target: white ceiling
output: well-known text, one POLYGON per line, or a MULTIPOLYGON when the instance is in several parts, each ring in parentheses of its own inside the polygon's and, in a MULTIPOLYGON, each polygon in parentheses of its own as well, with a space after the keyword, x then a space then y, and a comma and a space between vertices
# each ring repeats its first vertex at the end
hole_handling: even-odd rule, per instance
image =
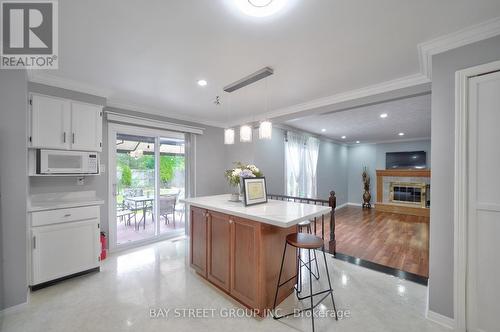
POLYGON ((296 119, 285 122, 286 125, 330 138, 339 142, 344 142, 350 144, 354 143, 358 140, 362 143, 368 143, 413 140, 423 138, 428 139, 431 135, 431 94, 396 100, 342 111, 296 119), (387 118, 379 118, 382 113, 388 114, 387 118), (398 136, 401 131, 405 136, 398 136), (327 129, 323 133, 321 129, 327 129), (346 140, 342 138, 345 134, 346 140))
POLYGON ((59 70, 45 72, 60 81, 74 82, 100 90, 113 105, 139 105, 140 110, 208 122, 233 122, 239 119, 260 120, 266 111, 277 110, 312 100, 419 73, 417 44, 461 29, 500 15, 500 1, 496 0, 348 0, 322 0, 310 1, 290 0, 286 9, 275 16, 264 18, 250 18, 237 12, 231 0, 161 0, 139 1, 132 0, 110 1, 95 0, 83 1, 59 1, 60 18, 59 23, 59 70), (266 82, 260 82, 231 94, 231 98, 223 97, 223 106, 216 107, 212 102, 224 86, 265 66, 273 67, 276 73, 266 82), (208 86, 200 87, 195 83, 201 78, 208 80, 208 86), (270 95, 266 108, 265 95, 270 95))

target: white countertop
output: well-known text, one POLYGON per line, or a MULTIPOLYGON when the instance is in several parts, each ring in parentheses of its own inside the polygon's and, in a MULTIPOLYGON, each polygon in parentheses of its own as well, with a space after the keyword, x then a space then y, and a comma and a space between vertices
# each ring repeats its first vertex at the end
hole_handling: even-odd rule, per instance
POLYGON ((97 197, 95 191, 82 191, 80 192, 72 192, 50 193, 31 195, 28 201, 28 212, 33 212, 69 208, 86 206, 103 205, 105 201, 97 197))
POLYGON ((243 202, 229 202, 230 194, 207 196, 185 199, 180 201, 190 205, 219 212, 276 226, 287 228, 295 225, 302 221, 308 220, 313 218, 330 212, 331 208, 327 206, 316 205, 276 200, 270 200, 266 203, 245 207, 243 202))

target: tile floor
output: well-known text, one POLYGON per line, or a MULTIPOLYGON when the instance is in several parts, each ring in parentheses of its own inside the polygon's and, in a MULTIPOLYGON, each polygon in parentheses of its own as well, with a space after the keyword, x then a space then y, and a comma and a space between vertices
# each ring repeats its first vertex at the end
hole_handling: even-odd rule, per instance
MULTIPOLYGON (((310 318, 289 318, 277 321, 269 317, 265 319, 256 319, 249 317, 231 319, 223 317, 230 313, 228 309, 242 308, 197 276, 188 268, 186 255, 187 239, 178 239, 158 243, 110 255, 103 263, 101 272, 69 280, 31 294, 30 303, 13 312, 6 313, 0 325, 0 331, 208 331, 311 331, 310 318), (215 308, 215 317, 211 318, 211 312, 203 313, 209 318, 179 318, 175 316, 184 309, 215 308), (150 309, 172 309, 166 318, 150 318, 150 309)), ((333 275, 337 308, 350 316, 337 322, 332 318, 317 318, 316 331, 447 331, 447 329, 425 319, 426 287, 337 260, 328 255, 327 259, 333 275)), ((282 309, 299 306, 293 294, 281 305, 282 309)), ((327 300, 318 308, 324 312, 331 308, 331 301, 327 300)), ((325 267, 321 264, 320 271, 325 267)))

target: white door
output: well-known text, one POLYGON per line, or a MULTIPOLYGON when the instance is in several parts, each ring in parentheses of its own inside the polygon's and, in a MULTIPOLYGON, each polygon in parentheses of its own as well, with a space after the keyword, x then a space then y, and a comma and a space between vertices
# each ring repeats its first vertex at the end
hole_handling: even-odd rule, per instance
POLYGON ((99 266, 99 237, 98 218, 84 221, 72 222, 46 226, 32 227, 32 284, 35 285, 44 282, 90 269, 99 266))
POLYGON ((47 96, 33 95, 32 100, 32 124, 31 145, 34 147, 60 149, 69 149, 70 145, 70 102, 66 100, 47 96))
POLYGON ((71 102, 71 113, 72 117, 71 124, 72 131, 71 136, 72 150, 94 151, 102 151, 102 107, 100 106, 90 104, 75 102, 71 102))
POLYGON ((468 133, 469 145, 468 176, 469 186, 468 229, 467 277, 466 308, 467 330, 491 332, 500 330, 500 262, 499 258, 500 248, 500 104, 500 72, 469 78, 469 128, 468 133))

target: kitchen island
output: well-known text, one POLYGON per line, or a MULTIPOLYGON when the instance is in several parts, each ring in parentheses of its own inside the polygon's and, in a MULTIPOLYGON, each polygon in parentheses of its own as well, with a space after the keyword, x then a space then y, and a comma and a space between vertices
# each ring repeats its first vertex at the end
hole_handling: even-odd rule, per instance
MULTIPOLYGON (((217 195, 185 199, 184 202, 189 206, 190 216, 190 265, 198 274, 247 307, 256 310, 260 315, 264 315, 266 310, 272 308, 286 236, 297 231, 297 223, 331 213, 332 207, 269 199, 268 203, 245 207, 242 202, 229 202, 229 195, 217 195)), ((295 251, 289 247, 285 256, 282 281, 288 281, 278 294, 278 303, 291 294, 296 283, 295 279, 297 259, 295 251)))

